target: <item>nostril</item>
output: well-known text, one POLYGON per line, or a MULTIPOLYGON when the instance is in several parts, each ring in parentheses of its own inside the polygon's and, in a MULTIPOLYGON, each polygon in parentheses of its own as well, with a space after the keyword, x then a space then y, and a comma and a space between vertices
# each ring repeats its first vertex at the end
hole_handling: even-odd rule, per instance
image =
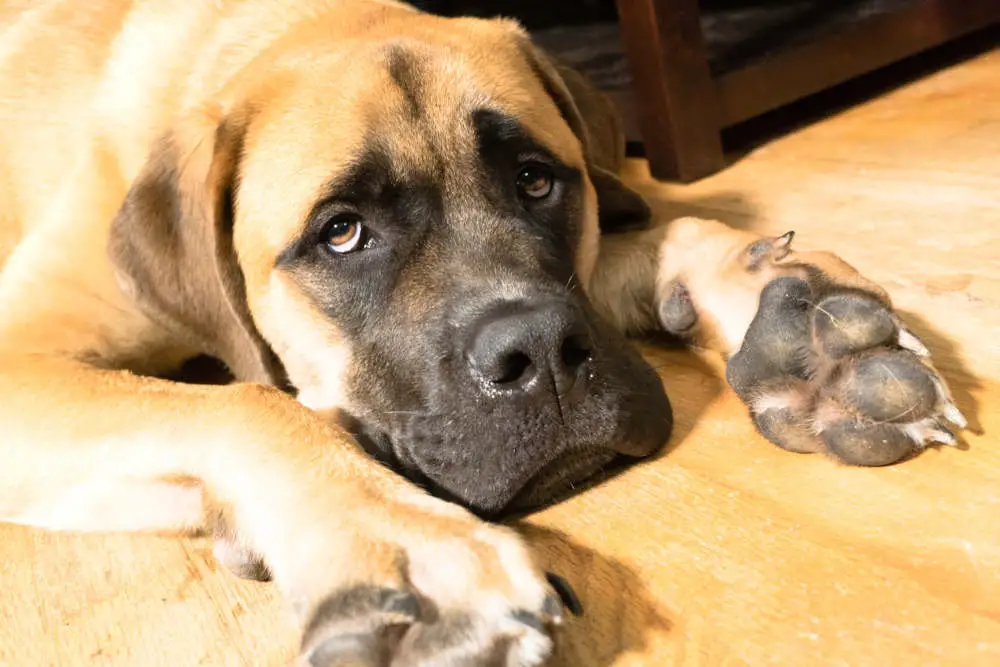
POLYGON ((509 384, 514 383, 522 379, 528 372, 532 366, 532 362, 529 356, 521 352, 515 352, 505 356, 497 370, 499 371, 492 380, 496 384, 509 384))
POLYGON ((570 335, 563 341, 560 352, 562 361, 566 368, 574 370, 581 366, 590 360, 592 355, 592 350, 587 339, 579 335, 570 335))
MULTIPOLYGON (((473 380, 483 388, 491 387, 493 391, 529 394, 556 392, 560 397, 568 394, 582 378, 583 372, 595 358, 595 348, 587 323, 571 304, 553 300, 536 303, 504 302, 480 315, 472 322, 467 335, 459 339, 466 366, 473 380)), ((490 392, 491 398, 500 396, 490 392)))

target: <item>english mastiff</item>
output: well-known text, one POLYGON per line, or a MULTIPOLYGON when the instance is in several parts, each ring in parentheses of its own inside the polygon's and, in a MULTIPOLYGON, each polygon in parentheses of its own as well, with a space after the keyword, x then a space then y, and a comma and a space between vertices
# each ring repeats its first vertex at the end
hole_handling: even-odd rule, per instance
POLYGON ((613 467, 651 455, 668 439, 672 414, 659 378, 628 343, 625 335, 659 330, 728 355, 727 379, 766 438, 789 451, 824 453, 843 464, 884 466, 953 437, 942 423, 964 424, 922 343, 902 325, 885 293, 831 253, 792 252, 791 234, 769 239, 707 220, 655 221, 643 199, 618 179, 624 144, 609 104, 580 77, 540 50, 514 21, 435 17, 390 0, 7 0, 0 16, 0 519, 59 531, 206 531, 215 538, 218 558, 239 572, 272 578, 301 622, 303 659, 313 665, 541 665, 564 613, 553 588, 515 532, 487 520, 537 508, 613 467), (235 382, 201 385, 171 378, 186 361, 206 356, 221 361, 235 382))

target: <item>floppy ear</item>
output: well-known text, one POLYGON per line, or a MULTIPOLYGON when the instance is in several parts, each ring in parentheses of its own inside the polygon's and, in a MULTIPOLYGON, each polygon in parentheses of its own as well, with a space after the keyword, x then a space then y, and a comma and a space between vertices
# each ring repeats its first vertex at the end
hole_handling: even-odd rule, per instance
POLYGON ((225 363, 237 381, 282 385, 284 378, 280 363, 256 329, 246 303, 244 281, 233 247, 234 196, 238 185, 238 166, 242 146, 243 122, 231 120, 216 121, 206 116, 167 134, 155 145, 112 224, 108 252, 122 286, 146 314, 204 355, 213 356, 225 363))
POLYGON ((625 158, 625 141, 619 118, 610 100, 578 71, 562 63, 529 42, 529 61, 566 121, 582 143, 587 161, 588 173, 597 193, 599 210, 599 222, 602 233, 612 233, 647 228, 651 220, 651 211, 642 197, 622 182, 618 175, 625 158))

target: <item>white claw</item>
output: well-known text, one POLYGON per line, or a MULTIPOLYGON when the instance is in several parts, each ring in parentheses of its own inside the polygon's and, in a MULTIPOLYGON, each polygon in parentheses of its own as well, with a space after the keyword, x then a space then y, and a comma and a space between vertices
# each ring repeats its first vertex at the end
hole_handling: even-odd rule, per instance
POLYGON ((945 445, 952 446, 957 445, 957 438, 948 429, 940 425, 938 428, 931 429, 927 432, 927 436, 930 441, 945 445))
POLYGON ((957 427, 964 430, 969 426, 966 418, 953 402, 947 401, 942 408, 942 414, 946 419, 957 427))
POLYGON ((910 351, 919 356, 924 357, 930 356, 930 352, 920 339, 904 327, 900 326, 897 339, 898 343, 901 347, 910 351))
POLYGON ((958 442, 956 437, 950 430, 935 419, 930 418, 899 426, 901 430, 909 436, 912 441, 922 448, 934 443, 951 446, 956 446, 958 442))

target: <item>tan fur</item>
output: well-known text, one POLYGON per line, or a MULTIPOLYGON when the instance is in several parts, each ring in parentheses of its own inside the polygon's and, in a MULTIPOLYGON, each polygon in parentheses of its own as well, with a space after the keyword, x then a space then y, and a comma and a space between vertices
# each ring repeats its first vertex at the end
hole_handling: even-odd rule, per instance
MULTIPOLYGON (((402 164, 415 168, 427 156, 401 111, 402 100, 380 72, 365 65, 368 55, 397 41, 448 54, 446 67, 429 75, 428 104, 441 108, 435 132, 453 142, 472 141, 454 130, 448 111, 477 100, 455 100, 454 79, 462 79, 520 120, 571 166, 617 172, 621 151, 601 138, 617 128, 594 99, 579 99, 579 114, 597 121, 589 146, 575 138, 530 70, 513 64, 526 39, 510 22, 436 19, 393 2, 118 0, 90 3, 40 0, 0 8, 0 308, 0 420, 6 430, 0 442, 0 519, 60 530, 189 530, 207 527, 266 559, 278 585, 306 621, 327 596, 353 585, 402 586, 404 578, 445 608, 474 608, 498 620, 511 609, 541 610, 548 587, 519 540, 505 530, 483 524, 464 511, 429 497, 367 459, 334 420, 344 398, 339 381, 351 352, 290 282, 274 271, 275 257, 299 232, 302 218, 330 175, 344 168, 365 129, 376 127, 402 164), (224 117, 238 122, 279 112, 286 114, 245 137, 243 180, 255 186, 240 189, 241 220, 233 243, 244 273, 246 302, 235 303, 217 344, 238 346, 249 374, 267 375, 266 363, 239 339, 241 310, 246 309, 285 362, 303 402, 261 385, 188 386, 142 376, 171 369, 199 348, 187 322, 164 325, 136 307, 137 289, 116 272, 107 254, 112 221, 133 185, 157 170, 166 137, 180 166, 185 205, 204 214, 206 242, 210 242, 210 195, 234 155, 219 163, 215 132, 224 117), (331 116, 335 97, 355 112, 331 116)), ((625 330, 647 327, 656 291, 678 274, 688 283, 700 314, 704 342, 732 352, 752 318, 760 289, 781 267, 750 274, 738 263, 740 254, 756 237, 711 222, 687 220, 598 242, 596 194, 589 183, 576 275, 600 307, 625 330)))
POLYGON ((858 274, 854 268, 832 253, 817 251, 796 252, 790 249, 779 258, 769 257, 752 271, 749 267, 746 254, 749 246, 763 239, 759 234, 732 228, 718 221, 682 217, 643 231, 602 238, 600 262, 591 289, 592 295, 610 319, 623 330, 637 333, 658 327, 653 307, 667 290, 671 281, 680 280, 687 286, 698 315, 698 327, 689 342, 730 355, 737 351, 757 310, 758 296, 765 285, 777 276, 807 277, 805 267, 816 269, 829 283, 871 292, 889 304, 889 298, 885 290, 858 274))

